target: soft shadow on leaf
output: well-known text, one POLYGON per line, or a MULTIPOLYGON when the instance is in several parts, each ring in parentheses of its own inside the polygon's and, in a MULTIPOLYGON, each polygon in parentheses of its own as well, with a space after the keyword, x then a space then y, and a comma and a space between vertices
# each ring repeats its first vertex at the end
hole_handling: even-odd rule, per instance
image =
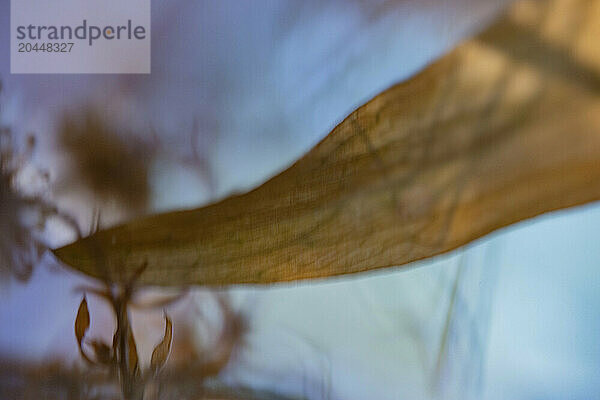
POLYGON ((326 138, 291 167, 252 191, 199 209, 155 215, 109 229, 55 251, 58 259, 89 275, 117 280, 148 260, 148 266, 139 281, 153 285, 203 285, 260 284, 332 276, 400 265, 450 251, 497 229, 540 214, 600 199, 600 98, 595 84, 600 70, 598 33, 599 1, 558 0, 549 2, 518 2, 506 16, 479 37, 469 41, 412 78, 385 91, 348 116, 326 138), (575 25, 560 22, 582 13, 586 15, 575 25), (98 254, 102 255, 109 272, 97 269, 98 254), (508 35, 503 32, 515 26, 522 28, 508 35))

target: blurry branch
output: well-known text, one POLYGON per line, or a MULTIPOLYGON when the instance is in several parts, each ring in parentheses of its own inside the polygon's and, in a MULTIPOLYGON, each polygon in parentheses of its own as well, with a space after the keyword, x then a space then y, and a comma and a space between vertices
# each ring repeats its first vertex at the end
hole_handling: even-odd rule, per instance
POLYGON ((109 124, 110 118, 88 107, 82 112, 75 114, 66 114, 63 118, 59 136, 61 148, 70 158, 72 165, 70 169, 71 179, 75 178, 85 183, 91 190, 101 203, 115 201, 132 215, 141 214, 147 207, 150 193, 148 178, 151 156, 153 149, 131 135, 109 124))
MULTIPOLYGON (((107 259, 103 256, 102 249, 97 249, 97 269, 103 272, 103 288, 81 286, 76 289, 84 293, 74 321, 74 331, 80 354, 94 377, 101 370, 101 380, 85 379, 86 384, 72 387, 68 392, 79 393, 77 398, 89 398, 80 389, 85 387, 86 393, 94 393, 90 398, 120 398, 124 400, 151 400, 189 398, 256 399, 268 399, 277 397, 228 387, 207 386, 207 379, 216 378, 229 363, 246 330, 245 320, 240 313, 233 311, 226 296, 215 294, 216 302, 222 315, 222 326, 217 340, 205 353, 199 354, 194 343, 185 342, 185 334, 178 341, 174 341, 174 329, 172 319, 165 313, 165 325, 163 337, 155 346, 152 352, 149 366, 144 369, 141 364, 130 316, 131 308, 164 308, 182 299, 188 291, 185 287, 175 294, 148 301, 138 300, 138 282, 147 265, 146 261, 128 277, 121 276, 116 282, 107 275, 107 259), (115 316, 116 326, 111 345, 99 339, 89 339, 90 317, 86 293, 100 297, 110 305, 115 316), (177 348, 185 346, 185 359, 178 363, 167 365, 175 342, 177 348), (100 393, 108 392, 113 394, 109 396, 100 393)), ((96 212, 91 234, 98 230, 100 215, 96 212)), ((57 364, 63 375, 70 375, 57 364)))
MULTIPOLYGON (((121 399, 118 389, 108 373, 102 370, 84 370, 73 368, 69 369, 58 363, 51 363, 41 366, 0 358, 0 391, 5 399, 36 400, 42 399, 49 400, 116 400, 121 399)), ((196 378, 188 374, 179 377, 175 384, 167 386, 160 395, 153 397, 146 397, 147 400, 179 400, 183 398, 193 400, 287 400, 284 397, 265 392, 261 392, 243 388, 205 387, 200 392, 186 393, 186 388, 198 385, 196 378), (183 397, 182 393, 188 397, 183 397)))
POLYGON ((216 129, 209 130, 208 132, 202 129, 198 118, 195 118, 193 122, 192 130, 190 134, 190 141, 191 155, 182 159, 185 163, 193 168, 201 177, 207 186, 211 196, 216 192, 216 183, 214 173, 209 159, 207 150, 212 147, 211 142, 214 142, 216 129))
MULTIPOLYGON (((109 302, 115 314, 116 322, 116 328, 111 346, 99 340, 93 340, 89 342, 94 352, 94 356, 88 355, 84 347, 84 340, 90 325, 90 317, 86 297, 84 296, 79 306, 74 325, 75 334, 81 356, 88 364, 98 367, 105 367, 109 374, 118 377, 122 395, 125 400, 143 399, 144 379, 139 366, 137 349, 130 322, 128 306, 129 300, 133 293, 134 281, 137 275, 135 275, 125 284, 114 288, 107 284, 105 291, 90 290, 90 292, 99 295, 109 302)), ((169 332, 169 341, 165 345, 161 342, 156 349, 166 347, 162 352, 163 358, 155 362, 155 371, 159 370, 166 361, 170 349, 172 332, 169 332)), ((168 317, 164 315, 168 326, 172 326, 168 317)))
POLYGON ((61 151, 67 155, 71 167, 62 178, 62 186, 71 190, 76 186, 80 185, 92 194, 97 207, 106 215, 104 208, 112 205, 121 218, 138 217, 148 212, 150 206, 151 188, 150 182, 152 165, 158 157, 167 157, 174 160, 183 167, 195 171, 206 185, 207 191, 214 195, 215 184, 213 174, 208 157, 210 146, 210 133, 202 129, 200 123, 195 119, 189 133, 184 135, 185 145, 185 154, 173 149, 173 143, 165 143, 160 133, 152 129, 148 132, 143 132, 127 127, 126 122, 119 122, 116 117, 107 112, 103 112, 91 105, 87 105, 63 115, 58 136, 61 151))
MULTIPOLYGON (((222 325, 215 343, 199 353, 193 344, 188 343, 186 347, 186 355, 188 362, 173 368, 163 374, 165 382, 175 382, 187 374, 191 374, 200 378, 205 379, 211 377, 216 377, 228 364, 232 359, 237 346, 239 346, 247 329, 246 322, 242 315, 234 311, 225 296, 221 294, 215 294, 218 308, 221 314, 222 325)), ((191 340, 191 333, 187 333, 187 339, 191 340)))
POLYGON ((62 364, 57 362, 44 365, 27 364, 21 361, 16 361, 4 358, 0 360, 0 391, 6 399, 36 400, 40 399, 55 400, 117 399, 117 393, 111 385, 107 385, 107 374, 102 371, 84 371, 77 369, 66 369, 62 364))
POLYGON ((500 228, 540 214, 600 199, 600 96, 595 88, 600 67, 600 1, 559 0, 544 2, 517 2, 508 14, 479 37, 465 43, 412 78, 385 91, 352 113, 310 152, 286 170, 253 191, 198 209, 156 215, 109 229, 54 252, 65 263, 92 276, 103 276, 95 267, 94 248, 101 248, 114 263, 107 275, 117 277, 134 270, 144 259, 149 261, 140 283, 158 285, 197 284, 201 285, 258 284, 333 276, 401 265, 447 252, 500 228))
MULTIPOLYGON (((217 376, 231 360, 234 350, 239 343, 245 331, 245 322, 240 314, 232 310, 227 299, 221 295, 216 295, 217 304, 222 316, 222 327, 217 341, 206 354, 198 354, 194 344, 184 342, 190 338, 183 335, 176 347, 186 347, 184 361, 167 367, 167 361, 171 355, 174 341, 173 322, 165 312, 165 328, 162 340, 155 345, 148 368, 142 368, 130 317, 130 306, 135 302, 138 280, 146 267, 145 263, 122 283, 106 281, 103 289, 92 287, 77 288, 87 293, 95 295, 108 302, 115 316, 116 326, 111 345, 97 339, 86 340, 90 324, 90 316, 85 294, 78 309, 74 324, 75 335, 81 356, 92 369, 105 370, 108 378, 118 382, 121 395, 124 400, 187 398, 196 398, 206 390, 206 379, 217 376)), ((179 300, 183 296, 174 296, 160 302, 151 302, 137 307, 147 307, 166 306, 170 302, 179 300)))
MULTIPOLYGON (((219 375, 231 362, 235 362, 234 355, 236 349, 243 345, 242 340, 246 330, 246 324, 242 315, 233 311, 227 300, 223 295, 217 294, 215 298, 221 315, 221 327, 218 332, 215 340, 208 340, 199 348, 194 339, 197 335, 190 326, 178 326, 178 340, 174 342, 173 356, 174 362, 166 368, 155 380, 155 385, 160 388, 160 394, 168 394, 174 398, 193 398, 200 393, 210 398, 206 393, 215 383, 219 375)), ((196 318, 194 323, 199 323, 196 318)))
MULTIPOLYGON (((4 280, 7 275, 22 280, 28 279, 33 270, 33 266, 47 247, 42 234, 49 219, 56 218, 72 230, 79 240, 82 236, 81 231, 74 217, 66 212, 60 210, 50 201, 45 197, 45 191, 31 193, 22 189, 19 180, 23 171, 28 164, 36 144, 35 137, 29 136, 26 141, 26 145, 24 151, 19 151, 15 135, 10 128, 2 125, 0 113, 0 279, 4 280)), ((35 170, 35 174, 46 186, 50 177, 45 171, 35 170)))

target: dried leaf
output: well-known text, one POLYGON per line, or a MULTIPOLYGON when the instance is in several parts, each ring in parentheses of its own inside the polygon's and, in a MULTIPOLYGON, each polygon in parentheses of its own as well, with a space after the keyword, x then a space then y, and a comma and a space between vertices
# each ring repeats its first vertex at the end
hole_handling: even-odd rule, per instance
POLYGON ((288 169, 252 191, 202 208, 156 215, 108 229, 54 252, 63 262, 97 278, 105 275, 95 267, 98 254, 105 258, 109 277, 129 276, 146 259, 149 263, 139 282, 154 285, 219 285, 254 283, 259 284, 338 275, 400 265, 450 251, 495 230, 539 214, 600 199, 600 98, 596 84, 600 69, 600 1, 560 0, 546 2, 522 2, 515 4, 506 17, 476 39, 471 40, 409 80, 382 93, 348 116, 318 145, 288 169), (507 26, 521 28, 506 35, 507 26))
POLYGON ((164 365, 170 353, 172 341, 172 322, 169 317, 165 313, 165 317, 166 323, 164 336, 161 342, 154 348, 151 359, 151 369, 154 371, 159 371, 164 365))
POLYGON ((86 297, 84 296, 79 306, 76 318, 74 327, 77 340, 80 347, 81 348, 82 341, 90 325, 90 317, 86 297))

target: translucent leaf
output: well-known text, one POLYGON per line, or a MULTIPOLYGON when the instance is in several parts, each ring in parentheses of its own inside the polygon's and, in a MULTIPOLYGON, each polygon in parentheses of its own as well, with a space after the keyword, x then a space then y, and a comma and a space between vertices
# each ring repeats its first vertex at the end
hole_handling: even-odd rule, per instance
POLYGON ((325 139, 292 166, 254 190, 202 208, 155 215, 107 229, 54 252, 63 262, 94 277, 117 281, 149 262, 139 282, 154 285, 197 285, 259 284, 340 275, 400 265, 447 252, 500 228, 543 213, 600 199, 600 99, 596 85, 600 64, 599 19, 598 1, 561 0, 546 2, 518 2, 505 17, 480 36, 464 44, 412 78, 385 91, 349 115, 325 139), (574 26, 562 22, 583 15, 574 26))

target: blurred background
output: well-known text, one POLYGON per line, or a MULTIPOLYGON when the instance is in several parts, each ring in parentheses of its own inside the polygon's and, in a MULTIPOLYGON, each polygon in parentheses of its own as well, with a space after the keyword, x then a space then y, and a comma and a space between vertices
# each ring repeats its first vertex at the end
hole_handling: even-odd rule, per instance
MULTIPOLYGON (((75 230, 63 219, 51 218, 44 227, 12 218, 14 209, 39 211, 50 202, 73 217, 86 235, 98 214, 103 227, 143 214, 204 204, 251 188, 279 172, 312 147, 352 110, 389 86, 408 77, 486 25, 508 3, 495 0, 397 1, 386 0, 219 2, 182 0, 152 3, 152 74, 145 75, 10 75, 9 70, 9 0, 0 0, 0 123, 11 143, 3 142, 3 168, 13 168, 20 196, 2 187, 2 258, 30 262, 34 268, 3 272, 0 293, 0 355, 5 358, 72 365, 80 362, 72 325, 86 278, 59 265, 43 248, 60 246, 75 239, 75 230), (40 248, 26 247, 10 230, 23 225, 40 248), (17 156, 8 164, 5 148, 17 156)), ((455 252, 404 268, 315 282, 226 289, 231 307, 245 317, 246 327, 228 364, 219 370, 218 380, 226 385, 251 387, 295 398, 322 399, 466 399, 590 399, 600 393, 600 275, 595 264, 599 261, 600 206, 594 204, 551 214, 504 229, 455 252)), ((184 325, 192 347, 211 349, 214 296, 197 287, 168 311, 175 316, 175 340, 184 325)), ((142 353, 149 353, 163 331, 162 310, 135 312, 133 323, 142 353)), ((93 332, 109 337, 113 318, 100 300, 90 300, 93 332)))

